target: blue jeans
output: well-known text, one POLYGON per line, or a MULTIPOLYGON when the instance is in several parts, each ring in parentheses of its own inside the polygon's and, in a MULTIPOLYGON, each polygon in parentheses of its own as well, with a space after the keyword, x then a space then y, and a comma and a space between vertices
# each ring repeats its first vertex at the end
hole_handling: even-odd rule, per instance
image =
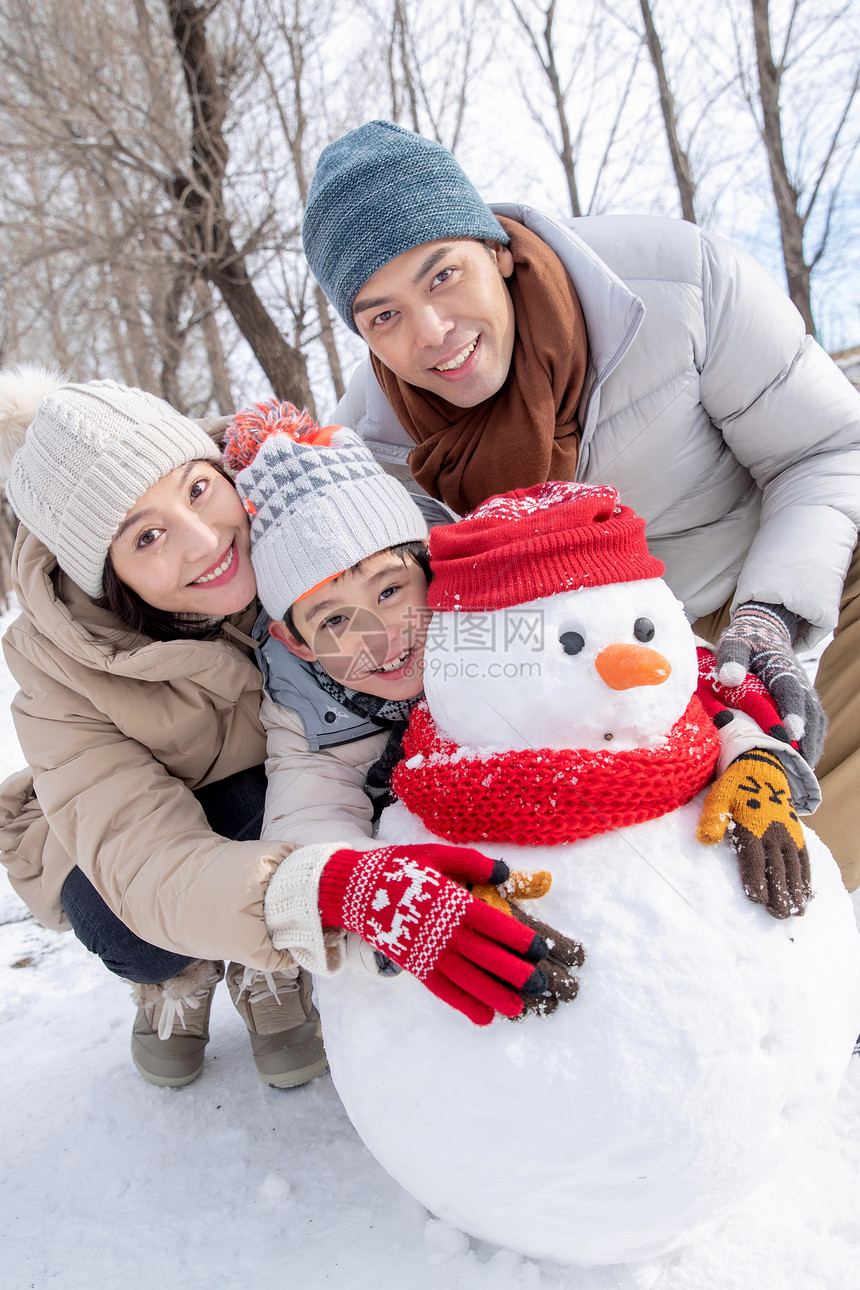
MULTIPOLYGON (((89 950, 99 956, 109 970, 123 978, 142 984, 152 984, 171 979, 196 959, 154 946, 136 936, 112 911, 83 872, 77 866, 68 876, 62 889, 62 906, 76 935, 89 950)), ((262 825, 266 788, 265 769, 261 764, 199 789, 195 793, 214 832, 234 840, 251 840, 259 838, 262 825)))

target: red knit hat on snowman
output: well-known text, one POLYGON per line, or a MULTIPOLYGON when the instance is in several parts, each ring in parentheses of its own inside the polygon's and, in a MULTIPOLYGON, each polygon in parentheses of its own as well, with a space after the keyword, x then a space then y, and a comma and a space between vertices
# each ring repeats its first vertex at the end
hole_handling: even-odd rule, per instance
POLYGON ((551 482, 491 497, 458 523, 432 529, 429 544, 433 575, 427 604, 434 610, 488 612, 583 588, 662 577, 665 565, 649 553, 645 538, 645 521, 629 507, 621 505, 615 488, 565 482, 551 482))

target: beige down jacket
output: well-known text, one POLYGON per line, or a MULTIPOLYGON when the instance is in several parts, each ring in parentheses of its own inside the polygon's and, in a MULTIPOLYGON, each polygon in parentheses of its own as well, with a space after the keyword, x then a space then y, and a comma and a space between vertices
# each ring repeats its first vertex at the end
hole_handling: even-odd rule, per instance
MULTIPOLYGON (((267 752, 259 718, 261 675, 245 647, 224 635, 215 640, 155 643, 143 638, 130 648, 117 645, 116 623, 57 570, 56 559, 21 525, 13 557, 13 579, 22 612, 3 637, 4 657, 20 688, 12 706, 17 733, 32 775, 37 801, 26 771, 6 783, 0 803, 0 848, 13 885, 40 921, 59 930, 68 926, 59 901, 65 876, 77 863, 121 920, 140 937, 167 949, 199 957, 232 959, 270 971, 291 965, 291 954, 274 948, 262 915, 268 879, 294 847, 285 842, 229 841, 213 833, 192 790, 263 762, 267 752)), ((253 617, 235 623, 249 631, 253 617)))

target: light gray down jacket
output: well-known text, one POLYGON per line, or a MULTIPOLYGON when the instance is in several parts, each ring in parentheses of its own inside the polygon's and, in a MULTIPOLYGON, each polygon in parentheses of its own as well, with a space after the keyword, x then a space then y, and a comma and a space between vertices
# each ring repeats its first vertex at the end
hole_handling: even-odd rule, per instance
MULTIPOLYGON (((682 221, 640 216, 588 217, 563 223, 524 205, 494 205, 496 213, 522 222, 552 247, 575 283, 587 323, 590 364, 580 408, 582 434, 577 479, 615 485, 623 501, 646 519, 649 548, 666 564, 666 579, 693 621, 723 606, 752 599, 783 604, 811 625, 800 644, 813 645, 835 626, 843 582, 860 526, 860 396, 804 328, 801 317, 779 287, 751 258, 721 238, 682 221)), ((409 441, 365 361, 357 368, 332 420, 357 428, 385 467, 406 480, 409 441)))

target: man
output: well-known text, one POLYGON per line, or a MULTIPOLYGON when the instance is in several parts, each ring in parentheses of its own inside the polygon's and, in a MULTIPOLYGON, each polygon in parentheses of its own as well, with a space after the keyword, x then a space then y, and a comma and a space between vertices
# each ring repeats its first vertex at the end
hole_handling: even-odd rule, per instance
POLYGON ((721 679, 736 683, 749 667, 773 693, 787 730, 813 764, 820 756, 825 724, 821 706, 794 654, 837 632, 822 658, 817 685, 830 722, 819 773, 825 798, 814 825, 839 860, 849 891, 860 883, 860 564, 856 551, 860 509, 860 397, 804 328, 799 315, 774 282, 744 252, 688 223, 652 217, 588 217, 561 222, 521 204, 488 207, 445 148, 386 122, 375 120, 324 149, 309 194, 303 229, 305 252, 314 274, 348 326, 367 341, 371 357, 357 369, 333 419, 358 429, 382 464, 462 514, 492 494, 558 477, 609 484, 648 522, 648 541, 699 634, 718 643, 721 679))

